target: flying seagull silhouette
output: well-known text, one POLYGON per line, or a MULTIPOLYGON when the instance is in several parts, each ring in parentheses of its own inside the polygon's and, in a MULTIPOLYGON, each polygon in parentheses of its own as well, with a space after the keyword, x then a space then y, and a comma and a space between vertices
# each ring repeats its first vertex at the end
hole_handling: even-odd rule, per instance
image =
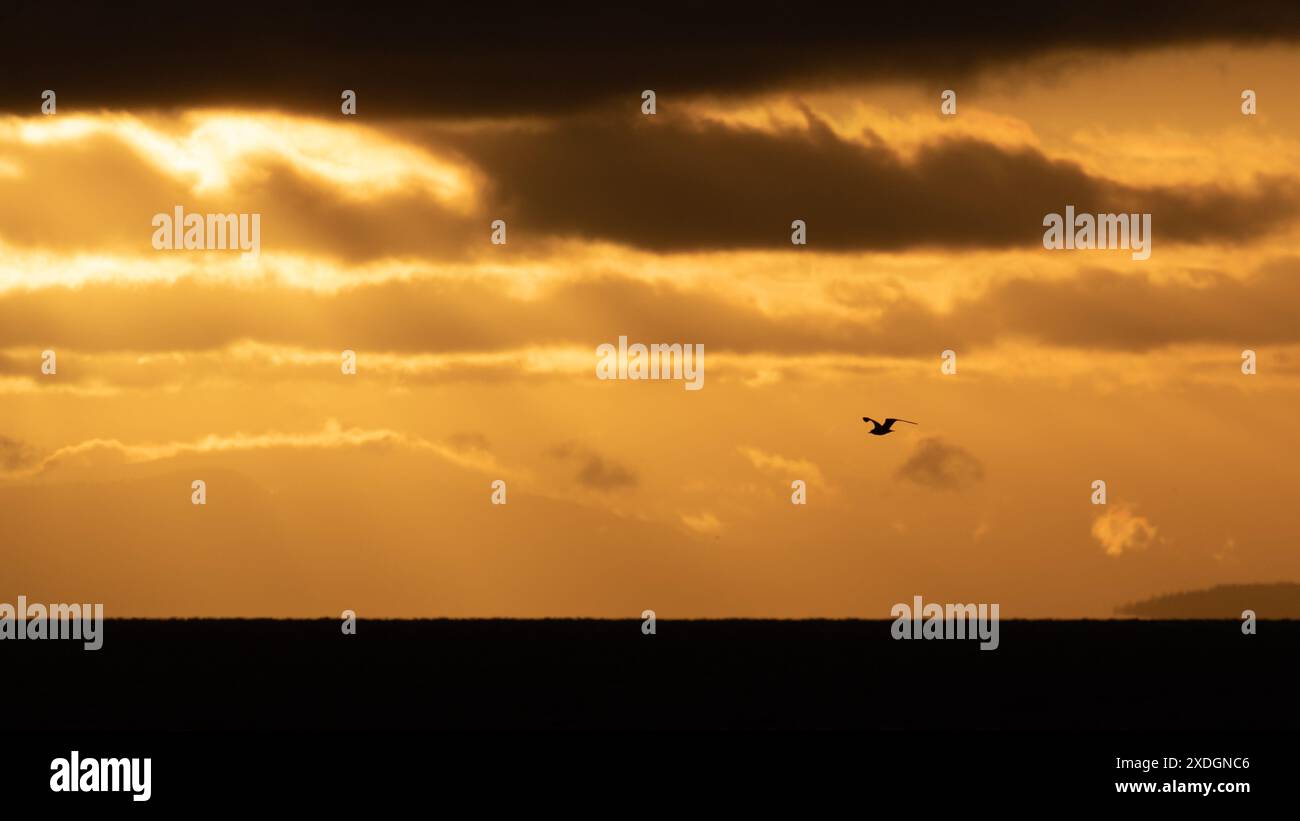
POLYGON ((882 436, 892 432, 893 425, 897 422, 903 422, 916 425, 917 423, 906 420, 894 418, 886 418, 883 423, 877 421, 869 417, 863 417, 863 422, 869 422, 873 425, 873 429, 868 432, 872 435, 882 436))

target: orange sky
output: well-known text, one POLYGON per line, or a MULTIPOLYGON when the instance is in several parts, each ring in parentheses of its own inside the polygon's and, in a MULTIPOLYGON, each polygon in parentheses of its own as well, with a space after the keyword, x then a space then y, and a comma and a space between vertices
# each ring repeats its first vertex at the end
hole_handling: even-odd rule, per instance
POLYGON ((366 119, 323 109, 317 116, 258 108, 78 110, 0 116, 0 539, 6 559, 0 600, 102 601, 109 616, 449 616, 742 617, 885 617, 899 600, 999 602, 1003 617, 1109 617, 1118 604, 1176 590, 1299 578, 1295 407, 1300 407, 1300 259, 1300 108, 1294 104, 1300 49, 1278 46, 1186 45, 1115 55, 1061 53, 984 72, 957 85, 958 115, 939 115, 940 83, 841 81, 751 93, 660 97, 654 117, 639 114, 640 88, 623 104, 513 117, 366 119), (1153 256, 1135 262, 1126 251, 1044 251, 1041 218, 1068 205, 1152 213, 1153 256), (595 379, 596 347, 618 340, 706 345, 706 388, 595 379), (260 212, 261 254, 152 250, 150 217, 179 205, 192 212, 260 212), (867 437, 862 415, 919 421, 887 437, 867 437), (790 220, 808 221, 808 246, 789 245, 790 220), (490 244, 492 219, 508 221, 507 245, 490 244), (1258 92, 1259 114, 1241 115, 1243 88, 1258 92), (793 479, 808 482, 808 505, 789 503, 793 479), (958 374, 940 374, 940 351, 957 351, 958 374), (1089 503, 1094 479, 1108 482, 1108 505, 1089 503), (342 350, 357 351, 358 375, 340 373, 342 350), (191 480, 207 482, 208 504, 191 505, 191 480), (508 483, 508 505, 489 503, 494 479, 508 483), (1245 348, 1258 352, 1258 375, 1240 373, 1245 348), (42 351, 57 352, 57 374, 41 374, 42 351))

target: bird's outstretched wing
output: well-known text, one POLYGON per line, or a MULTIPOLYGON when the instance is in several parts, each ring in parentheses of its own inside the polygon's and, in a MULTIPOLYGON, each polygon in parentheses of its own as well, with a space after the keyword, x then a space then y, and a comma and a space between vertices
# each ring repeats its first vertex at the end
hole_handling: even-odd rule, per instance
POLYGON ((918 423, 903 419, 891 418, 887 418, 885 421, 885 426, 889 426, 896 422, 903 422, 916 425, 918 423))
POLYGON ((874 425, 881 424, 869 417, 862 417, 864 422, 868 422, 874 425))

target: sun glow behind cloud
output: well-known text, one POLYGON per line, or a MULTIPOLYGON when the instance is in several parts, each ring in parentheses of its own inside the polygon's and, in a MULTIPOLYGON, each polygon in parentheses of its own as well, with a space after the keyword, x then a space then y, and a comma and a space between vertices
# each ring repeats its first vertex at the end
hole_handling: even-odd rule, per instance
POLYGON ((165 173, 190 180, 196 194, 209 194, 230 188, 261 159, 269 158, 286 163, 306 175, 327 181, 348 197, 365 200, 409 189, 421 190, 445 206, 468 213, 477 207, 475 171, 465 166, 437 157, 364 126, 330 124, 307 118, 261 112, 202 110, 171 117, 111 113, 28 119, 10 117, 0 120, 0 140, 16 140, 29 145, 41 146, 105 135, 121 140, 165 173))
MULTIPOLYGON (((30 480, 138 490, 142 471, 227 469, 270 492, 297 523, 318 521, 333 482, 353 496, 356 533, 398 532, 404 540, 373 546, 386 580, 454 576, 483 595, 455 612, 500 614, 505 589, 541 608, 537 566, 583 590, 569 614, 609 614, 608 600, 646 590, 678 597, 683 615, 883 615, 896 596, 975 581, 1016 615, 1107 615, 1111 605, 1168 586, 1223 581, 1216 546, 1232 533, 1236 568, 1300 572, 1295 559, 1270 547, 1297 525, 1281 493, 1299 477, 1275 455, 1299 444, 1287 407, 1300 393, 1300 343, 1293 326, 1296 227, 1284 182, 1300 175, 1300 142, 1283 111, 1243 124, 1229 93, 1221 114, 1192 116, 1184 84, 1222 90, 1202 51, 1165 50, 1059 74, 1050 89, 1008 69, 1005 81, 961 88, 961 115, 947 122, 934 113, 937 89, 893 81, 671 101, 653 125, 606 110, 504 118, 374 120, 235 109, 82 113, 0 120, 0 438, 52 459, 5 480, 11 490, 30 480), (895 234, 937 221, 930 211, 979 172, 995 182, 1029 162, 1034 175, 1060 172, 1062 198, 1077 186, 1180 205, 1209 186, 1225 208, 1194 213, 1174 238, 1168 214, 1156 213, 1154 258, 1139 267, 1124 253, 1044 254, 1031 213, 1024 241, 920 231, 914 244, 895 245, 895 234), (265 209, 264 251, 254 266, 221 252, 163 253, 150 250, 148 217, 179 203, 209 211, 265 209), (638 342, 706 342, 709 386, 696 397, 662 384, 606 384, 593 379, 593 349, 626 333, 638 342), (1086 482, 1099 476, 1160 529, 1144 550, 1111 550, 1094 535, 1086 482), (982 477, 953 489, 895 479, 930 435, 978 457, 982 477), (1156 128, 1105 91, 1134 67, 1169 84, 1156 128), (866 442, 858 420, 867 414, 920 420, 919 431, 866 442), (808 247, 790 248, 789 222, 833 193, 841 207, 810 223, 808 247), (751 239, 752 205, 776 188, 793 199, 751 239), (488 519, 488 479, 510 480, 511 506, 488 519), (975 148, 937 156, 938 174, 916 165, 926 149, 956 140, 975 148), (725 205, 696 213, 708 227, 691 243, 688 206, 706 195, 725 205), (757 146, 766 163, 722 174, 737 150, 757 146), (609 566, 574 562, 574 540, 587 537, 609 566), (501 214, 511 222, 508 245, 489 244, 489 222, 501 214), (810 164, 831 155, 858 177, 831 166, 806 190, 810 164), (791 510, 790 481, 809 481, 809 508, 791 510), (1241 376, 1243 348, 1259 349, 1259 376, 1241 376), (941 376, 937 356, 956 348, 959 373, 941 376), (821 242, 835 218, 848 242, 833 250, 821 242), (58 377, 40 373, 44 350, 58 350, 58 377), (357 376, 339 373, 342 350, 357 351, 357 376), (676 208, 644 203, 662 181, 676 208), (1240 418, 1251 435, 1207 436, 1240 418), (1284 181, 1276 191, 1257 184, 1263 172, 1284 181), (639 166, 635 150, 663 151, 639 166), (907 199, 922 182, 932 199, 907 199), (628 140, 600 156, 607 137, 628 140), (483 536, 499 520, 516 529, 483 536)), ((995 225, 1023 196, 973 190, 970 223, 995 225)), ((1262 72, 1278 54, 1247 60, 1239 48, 1215 58, 1262 72)), ((45 549, 36 520, 23 519, 32 556, 45 549)), ((447 613, 419 592, 411 616, 447 613)), ((273 532, 278 518, 251 516, 247 527, 273 532)))

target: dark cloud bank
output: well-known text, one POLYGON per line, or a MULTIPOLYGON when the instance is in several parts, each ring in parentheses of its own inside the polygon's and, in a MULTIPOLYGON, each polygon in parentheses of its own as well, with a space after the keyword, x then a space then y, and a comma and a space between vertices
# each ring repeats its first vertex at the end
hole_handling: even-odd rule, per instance
POLYGON ((747 92, 849 80, 902 78, 951 83, 990 68, 1061 50, 1094 49, 1115 52, 1207 41, 1255 42, 1295 38, 1300 31, 1300 6, 1281 0, 1228 3, 1200 0, 1170 6, 1109 0, 1057 6, 1022 0, 992 4, 941 2, 924 4, 769 2, 591 4, 521 2, 434 4, 294 0, 268 4, 141 2, 104 3, 15 1, 0 8, 5 47, 0 50, 0 110, 35 112, 42 89, 55 88, 66 110, 216 104, 260 105, 337 114, 341 88, 356 89, 362 116, 483 115, 570 111, 622 97, 635 107, 640 90, 649 86, 667 95, 747 92))

